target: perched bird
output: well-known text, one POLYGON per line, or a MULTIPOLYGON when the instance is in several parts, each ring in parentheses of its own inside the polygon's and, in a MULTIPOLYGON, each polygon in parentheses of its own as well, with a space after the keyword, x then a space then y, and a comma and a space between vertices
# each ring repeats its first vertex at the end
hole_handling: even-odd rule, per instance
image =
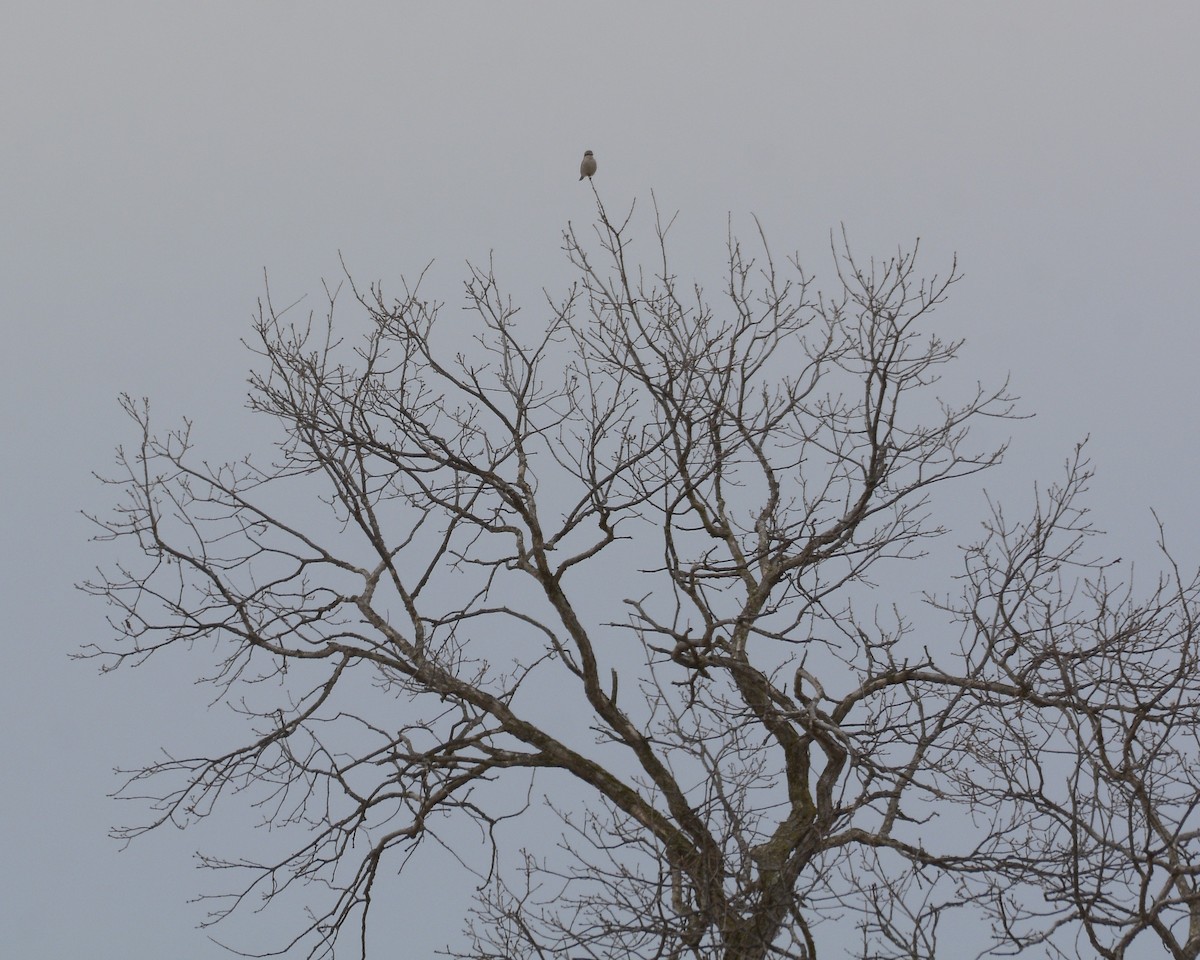
POLYGON ((597 170, 597 164, 595 159, 591 150, 586 150, 580 168, 580 174, 579 181, 586 177, 590 179, 597 170))

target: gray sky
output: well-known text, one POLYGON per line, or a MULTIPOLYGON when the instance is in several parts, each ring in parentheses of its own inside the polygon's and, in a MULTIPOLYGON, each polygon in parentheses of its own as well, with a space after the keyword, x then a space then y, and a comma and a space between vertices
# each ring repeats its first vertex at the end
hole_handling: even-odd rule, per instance
MULTIPOLYGON (((596 185, 608 206, 677 210, 675 269, 716 287, 728 214, 747 237, 758 214, 778 255, 797 249, 818 278, 829 276, 828 232, 843 222, 857 251, 885 255, 921 236, 925 271, 944 271, 954 250, 966 275, 937 317, 945 333, 969 339, 961 375, 991 381, 1008 374, 1034 420, 1015 425, 1009 463, 981 483, 1024 504, 1033 479, 1056 479, 1074 441, 1092 435, 1094 519, 1117 537, 1109 552, 1149 558, 1155 507, 1187 566, 1198 561, 1196 365, 1200 342, 1195 285, 1200 265, 1200 73, 1195 54, 1200 18, 1194 2, 727 4, 718 15, 684 3, 383 4, 13 2, 0 35, 0 316, 4 325, 2 529, 7 664, 2 676, 0 943, 18 958, 220 957, 196 925, 204 908, 186 901, 211 885, 189 858, 205 838, 250 828, 235 815, 196 833, 153 836, 120 855, 106 828, 133 815, 104 796, 118 785, 111 768, 136 764, 215 719, 182 663, 102 679, 66 655, 105 634, 102 605, 71 590, 106 553, 84 544, 90 532, 78 510, 103 510, 113 498, 88 475, 109 465, 114 445, 134 439, 115 406, 118 391, 151 396, 161 425, 190 415, 213 457, 236 456, 267 432, 241 412, 250 357, 240 345, 268 270, 277 303, 302 297, 321 309, 321 277, 339 278, 339 250, 358 279, 392 286, 434 260, 427 290, 457 309, 464 261, 495 255, 497 274, 537 314, 539 287, 563 289, 560 229, 592 220, 591 192, 575 180, 583 149, 596 151, 596 185)), ((419 957, 459 929, 437 906, 451 875, 406 889, 396 923, 422 916, 430 927, 400 954, 419 957)), ((980 493, 962 515, 983 516, 980 493)))

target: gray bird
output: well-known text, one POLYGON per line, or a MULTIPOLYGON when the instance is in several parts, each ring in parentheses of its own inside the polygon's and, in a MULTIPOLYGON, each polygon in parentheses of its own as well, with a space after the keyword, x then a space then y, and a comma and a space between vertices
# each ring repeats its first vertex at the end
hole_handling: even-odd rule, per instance
POLYGON ((590 179, 595 173, 597 169, 597 164, 595 159, 591 150, 586 150, 580 168, 580 174, 579 181, 586 177, 590 179))

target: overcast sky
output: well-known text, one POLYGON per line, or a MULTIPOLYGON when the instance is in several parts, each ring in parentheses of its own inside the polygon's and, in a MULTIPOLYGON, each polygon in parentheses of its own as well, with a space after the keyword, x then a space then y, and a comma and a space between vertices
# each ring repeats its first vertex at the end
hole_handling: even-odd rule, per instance
MULTIPOLYGON (((1088 434, 1099 474, 1091 496, 1097 522, 1116 537, 1110 553, 1150 558, 1155 507, 1187 567, 1197 563, 1197 280, 1200 276, 1200 9, 1193 3, 737 3, 711 14, 699 3, 562 3, 7 2, 0 32, 0 314, 4 325, 2 576, 5 613, 0 774, 0 942, 7 957, 222 957, 196 925, 204 907, 186 902, 210 884, 189 859, 205 834, 162 834, 119 853, 106 828, 133 816, 110 799, 114 767, 135 765, 215 719, 186 673, 150 669, 105 678, 67 656, 83 643, 106 638, 103 606, 71 588, 105 557, 79 512, 109 507, 113 495, 90 478, 132 434, 115 406, 119 391, 150 396, 160 424, 193 417, 202 443, 220 458, 260 445, 270 427, 242 414, 249 356, 241 344, 268 272, 275 301, 321 304, 321 278, 339 278, 339 251, 356 277, 395 287, 433 261, 427 292, 457 307, 464 262, 495 257, 497 275, 537 313, 536 290, 564 286, 560 230, 593 218, 592 192, 575 179, 584 149, 596 151, 596 186, 608 206, 677 211, 675 271, 717 288, 727 217, 748 236, 756 213, 777 251, 797 250, 818 278, 829 276, 828 232, 843 223, 859 253, 886 255, 920 236, 925 270, 944 272, 955 250, 965 277, 937 317, 946 334, 968 338, 962 375, 991 382, 1008 375, 1032 420, 1012 425, 1013 451, 1004 469, 980 481, 963 510, 982 517, 982 488, 1020 500, 1036 479, 1056 479, 1073 444, 1088 434)), ((435 876, 396 906, 396 924, 427 927, 396 955, 422 956, 458 931, 455 915, 437 913, 439 888, 435 876)), ((235 816, 207 827, 210 837, 250 828, 235 816)))

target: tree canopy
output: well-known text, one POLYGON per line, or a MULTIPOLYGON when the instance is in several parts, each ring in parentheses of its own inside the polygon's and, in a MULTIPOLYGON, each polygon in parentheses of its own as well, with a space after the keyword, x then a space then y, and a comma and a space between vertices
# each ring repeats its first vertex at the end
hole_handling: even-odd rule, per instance
POLYGON ((921 277, 914 249, 863 262, 843 237, 832 246, 834 283, 822 290, 794 257, 777 262, 760 230, 751 251, 732 235, 718 294, 676 276, 661 220, 652 263, 633 259, 631 218, 611 219, 600 205, 593 233, 563 235, 577 282, 521 317, 490 267, 469 269, 464 320, 415 284, 391 298, 378 286, 330 295, 328 313, 295 320, 266 299, 255 322, 249 406, 274 423, 275 455, 212 465, 195 448, 190 425, 156 433, 145 402, 122 399, 139 437, 117 455, 118 509, 96 520, 118 559, 84 587, 109 601, 115 638, 84 650, 110 667, 180 651, 245 719, 245 738, 217 755, 160 759, 133 773, 125 792, 149 799, 149 817, 123 835, 205 817, 242 796, 292 842, 280 859, 209 858, 245 876, 213 920, 261 895, 270 903, 298 892, 309 913, 279 950, 369 955, 373 890, 428 842, 455 850, 478 893, 463 929, 445 931, 451 955, 474 958, 933 958, 950 915, 971 918, 972 953, 1096 954, 1117 959, 1154 942, 1174 958, 1200 957, 1197 579, 1164 554, 1163 575, 1146 591, 1102 555, 1083 500, 1091 470, 1081 448, 1023 518, 994 504, 956 572, 930 566, 920 595, 887 587, 898 563, 919 564, 940 533, 937 492, 998 464, 1005 450, 971 434, 980 420, 1015 416, 1007 385, 942 390, 963 342, 937 334, 933 316, 960 274, 921 277), (334 308, 348 297, 358 312, 359 333, 334 308))

